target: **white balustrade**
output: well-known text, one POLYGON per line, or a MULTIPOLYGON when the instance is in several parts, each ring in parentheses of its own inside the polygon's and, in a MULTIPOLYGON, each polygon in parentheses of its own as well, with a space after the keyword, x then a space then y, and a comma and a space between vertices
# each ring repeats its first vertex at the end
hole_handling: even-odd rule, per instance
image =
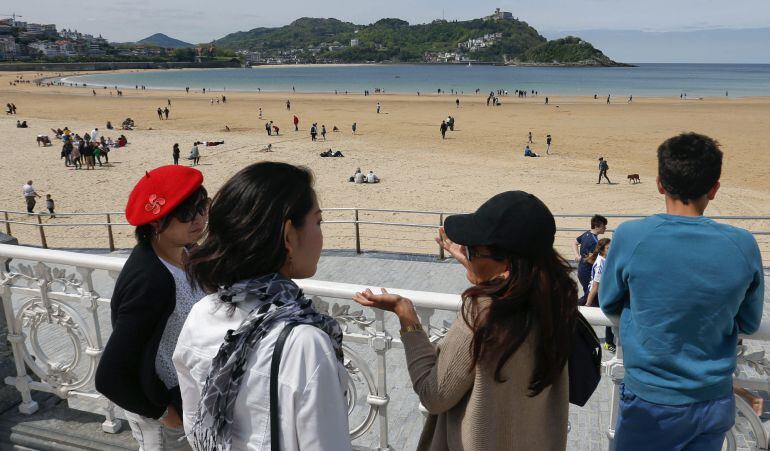
MULTIPOLYGON (((25 414, 32 414, 39 408, 31 395, 32 390, 47 392, 68 400, 72 408, 95 411, 106 416, 101 428, 106 432, 118 432, 121 427, 118 408, 94 389, 94 374, 107 338, 110 299, 98 292, 95 286, 95 272, 99 271, 110 290, 125 262, 123 258, 0 244, 0 289, 17 376, 7 377, 5 383, 16 387, 23 398, 18 410, 25 414), (61 339, 48 343, 55 332, 61 339)), ((348 393, 348 405, 351 418, 351 439, 356 439, 370 433, 377 450, 390 449, 387 411, 391 398, 386 381, 389 351, 404 347, 396 333, 390 334, 388 326, 396 324, 393 316, 378 310, 365 309, 350 301, 353 294, 371 287, 349 284, 312 280, 297 280, 306 295, 313 297, 319 309, 327 312, 340 322, 345 336, 345 365, 351 376, 348 393), (375 358, 367 360, 360 354, 365 351, 374 353, 375 358)), ((389 288, 389 291, 412 299, 421 321, 434 342, 441 338, 455 316, 461 301, 459 295, 389 288)), ((610 425, 615 424, 619 387, 623 377, 622 348, 618 342, 617 355, 605 363, 606 375, 614 382, 610 425)), ((581 307, 581 312, 594 326, 611 326, 614 322, 598 309, 581 307)), ((770 341, 770 323, 765 322, 751 339, 770 341)), ((759 368, 767 369, 763 357, 754 355, 751 362, 759 368)), ((611 427, 607 432, 611 443, 614 432, 611 427)))

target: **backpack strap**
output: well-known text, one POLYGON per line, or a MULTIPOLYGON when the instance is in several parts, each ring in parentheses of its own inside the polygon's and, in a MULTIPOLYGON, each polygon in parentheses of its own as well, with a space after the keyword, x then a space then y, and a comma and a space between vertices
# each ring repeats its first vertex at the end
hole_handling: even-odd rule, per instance
POLYGON ((299 323, 291 323, 285 325, 280 334, 275 344, 271 363, 270 380, 270 425, 271 451, 280 451, 280 428, 278 398, 278 376, 282 352, 287 338, 291 331, 299 323))

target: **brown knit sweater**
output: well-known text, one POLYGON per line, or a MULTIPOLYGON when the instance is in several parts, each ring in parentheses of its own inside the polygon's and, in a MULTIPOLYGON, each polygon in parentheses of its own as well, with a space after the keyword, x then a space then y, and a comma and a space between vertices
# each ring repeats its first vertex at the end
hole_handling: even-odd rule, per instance
POLYGON ((534 364, 532 334, 508 360, 501 371, 502 383, 494 381, 494 367, 480 364, 471 369, 471 347, 472 331, 459 316, 435 349, 424 331, 409 332, 402 336, 406 354, 408 369, 414 389, 423 405, 430 413, 419 442, 418 451, 564 450, 566 445, 569 398, 568 374, 566 366, 559 380, 535 397, 526 396, 534 364))

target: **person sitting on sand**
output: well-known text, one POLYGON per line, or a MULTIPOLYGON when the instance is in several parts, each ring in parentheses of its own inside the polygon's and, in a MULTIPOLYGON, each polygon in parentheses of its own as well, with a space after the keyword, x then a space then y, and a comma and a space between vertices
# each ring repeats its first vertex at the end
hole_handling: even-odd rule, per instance
POLYGON ((225 141, 221 140, 223 141, 210 141, 198 142, 206 147, 211 147, 221 145, 225 143, 225 141))
POLYGON ((524 156, 527 157, 539 157, 539 155, 532 151, 528 145, 527 145, 524 150, 524 156))
POLYGON ((333 125, 333 130, 331 131, 335 132, 339 132, 340 131, 338 127, 335 125, 334 127, 333 125))
POLYGON ((351 181, 357 184, 364 183, 365 179, 365 178, 360 168, 357 168, 356 171, 353 176, 352 176, 350 181, 351 181))
POLYGON ((121 134, 118 139, 117 142, 117 147, 123 147, 127 145, 127 138, 123 135, 121 134))
POLYGON ((108 130, 112 130, 113 128, 113 126, 110 121, 107 121, 106 126, 106 127, 108 130))
POLYGON ((366 183, 379 183, 380 181, 379 177, 370 170, 367 175, 366 178, 366 183))
POLYGON ((270 143, 265 147, 264 147, 258 151, 265 152, 272 152, 272 144, 270 143))
POLYGON ((27 122, 25 121, 24 121, 21 122, 17 120, 16 128, 28 128, 27 122))

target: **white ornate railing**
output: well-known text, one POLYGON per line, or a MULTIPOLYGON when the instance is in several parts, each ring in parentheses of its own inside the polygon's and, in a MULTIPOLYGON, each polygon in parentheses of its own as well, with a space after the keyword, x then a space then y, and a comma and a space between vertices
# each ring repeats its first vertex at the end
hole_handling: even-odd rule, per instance
MULTIPOLYGON (((101 428, 106 432, 116 432, 121 429, 120 410, 94 389, 93 378, 102 351, 109 335, 109 293, 125 261, 121 258, 0 244, 0 289, 17 376, 6 377, 5 383, 16 386, 23 399, 18 409, 25 414, 33 414, 39 407, 30 394, 33 390, 51 393, 68 400, 70 407, 100 413, 106 416, 101 428)), ((380 450, 392 449, 388 410, 395 396, 386 380, 398 367, 403 374, 403 356, 392 356, 391 361, 399 360, 396 366, 388 366, 388 355, 395 349, 403 348, 394 317, 377 310, 365 310, 350 300, 353 293, 364 290, 367 286, 310 280, 298 280, 307 295, 313 296, 317 305, 339 320, 345 333, 346 368, 351 375, 348 400, 352 438, 380 450)), ((422 323, 434 341, 444 335, 461 302, 459 295, 394 289, 393 292, 412 299, 422 323)), ((620 383, 623 377, 622 347, 619 342, 615 357, 605 363, 606 375, 614 382, 609 425, 615 424, 620 383)), ((608 326, 613 324, 599 309, 582 307, 581 312, 594 326, 608 326)), ((752 340, 770 341, 770 323, 763 322, 758 332, 751 336, 752 340)), ((767 362, 762 356, 750 355, 746 360, 761 370, 767 370, 767 362)), ((743 386, 768 388, 767 379, 751 385, 756 378, 743 380, 743 386)), ((767 436, 754 425, 756 441, 767 447, 767 436)), ((751 408, 738 397, 740 408, 745 417, 751 408)), ((418 403, 399 395, 397 402, 414 402, 413 411, 417 411, 418 403)), ((607 432, 611 444, 614 431, 611 425, 607 432)))

